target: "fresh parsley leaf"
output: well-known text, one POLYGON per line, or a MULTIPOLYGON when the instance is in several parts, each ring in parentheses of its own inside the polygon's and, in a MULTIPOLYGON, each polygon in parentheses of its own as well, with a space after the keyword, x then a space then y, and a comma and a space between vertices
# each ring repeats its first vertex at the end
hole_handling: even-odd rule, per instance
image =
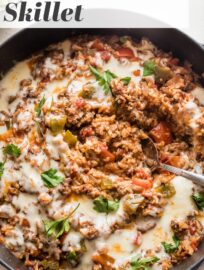
POLYGON ((149 270, 152 268, 148 267, 159 261, 159 258, 155 257, 143 258, 142 259, 140 255, 136 255, 138 256, 133 257, 130 263, 131 267, 127 269, 130 270, 149 270))
POLYGON ((13 158, 18 158, 21 154, 21 150, 16 145, 12 144, 8 144, 3 150, 3 152, 5 155, 9 155, 15 157, 13 158))
POLYGON ((59 238, 64 232, 68 232, 70 229, 70 227, 67 216, 65 218, 54 221, 44 221, 45 231, 48 237, 49 237, 53 235, 57 238, 59 238))
POLYGON ((146 61, 144 63, 143 75, 144 77, 147 76, 154 74, 156 65, 154 61, 150 60, 146 61))
POLYGON ((57 238, 59 238, 64 232, 68 232, 70 229, 69 218, 78 208, 80 204, 78 204, 75 208, 69 215, 69 216, 63 218, 55 221, 43 221, 44 225, 45 231, 48 237, 52 236, 53 235, 57 238))
POLYGON ((117 76, 113 73, 110 71, 108 70, 104 72, 104 76, 108 83, 109 82, 110 83, 112 79, 117 78, 117 76))
POLYGON ((79 259, 76 252, 74 251, 70 251, 67 256, 67 258, 68 264, 72 266, 72 267, 76 267, 78 263, 79 259))
POLYGON ((173 236, 173 242, 174 242, 173 244, 171 243, 162 242, 162 244, 165 250, 165 252, 169 254, 175 252, 178 248, 180 243, 179 239, 175 236, 173 236))
POLYGON ((199 210, 203 210, 204 208, 204 192, 200 192, 200 193, 192 195, 192 198, 194 201, 199 210))
POLYGON ((40 117, 42 108, 46 100, 44 96, 40 101, 35 110, 37 117, 40 117))
POLYGON ((4 170, 4 163, 2 162, 0 162, 0 180, 2 178, 4 170))
POLYGON ((131 80, 131 77, 125 77, 120 80, 125 84, 123 85, 128 85, 131 80))
POLYGON ((117 78, 117 76, 110 71, 108 70, 103 73, 101 73, 96 69, 94 67, 90 66, 90 70, 93 75, 94 75, 100 86, 102 86, 103 90, 106 95, 110 92, 111 92, 111 88, 110 84, 112 79, 117 78))
POLYGON ((119 202, 117 201, 109 200, 101 196, 97 198, 93 201, 94 206, 93 209, 98 212, 103 213, 107 213, 108 215, 108 213, 117 211, 119 207, 119 202))
POLYGON ((52 168, 47 171, 43 172, 41 175, 41 177, 46 187, 51 188, 55 187, 59 184, 63 182, 64 178, 61 176, 57 175, 57 170, 52 168))
POLYGON ((103 75, 96 69, 92 66, 89 66, 91 72, 95 77, 98 82, 100 79, 103 79, 103 75))

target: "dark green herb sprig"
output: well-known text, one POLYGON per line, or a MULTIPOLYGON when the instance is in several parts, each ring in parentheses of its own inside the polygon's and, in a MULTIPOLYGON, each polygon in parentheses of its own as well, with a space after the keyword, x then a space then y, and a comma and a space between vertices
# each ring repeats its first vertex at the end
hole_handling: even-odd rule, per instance
POLYGON ((47 171, 43 172, 41 175, 41 177, 43 181, 45 186, 49 188, 51 188, 56 187, 56 186, 64 181, 64 177, 57 175, 57 170, 52 168, 47 171))
POLYGON ((94 206, 93 209, 98 212, 103 213, 109 214, 108 213, 117 211, 119 207, 119 201, 117 201, 109 200, 101 196, 97 198, 93 201, 94 206))
POLYGON ((146 61, 144 63, 143 75, 144 77, 147 76, 151 75, 155 73, 155 69, 156 65, 154 61, 150 60, 146 61))
MULTIPOLYGON (((103 73, 101 73, 96 69, 92 66, 91 66, 89 67, 91 72, 95 77, 99 84, 103 88, 104 92, 106 95, 111 92, 112 94, 112 92, 110 84, 112 80, 113 79, 119 77, 113 73, 112 72, 108 70, 103 73)), ((128 85, 131 79, 131 77, 125 77, 120 80, 126 85, 128 85)))
POLYGON ((58 238, 66 232, 68 232, 70 229, 69 219, 78 208, 80 206, 80 202, 75 208, 68 216, 58 220, 54 221, 46 221, 42 222, 44 223, 45 232, 48 237, 53 236, 56 238, 58 238))
POLYGON ((178 248, 180 244, 180 242, 178 238, 174 235, 173 238, 173 242, 175 243, 170 243, 162 242, 162 244, 164 248, 166 253, 170 254, 176 251, 178 248))
POLYGON ((126 270, 151 270, 150 266, 151 266, 155 263, 159 261, 159 258, 155 257, 143 258, 142 259, 140 255, 138 255, 133 258, 132 259, 130 263, 131 266, 126 270))
POLYGON ((110 82, 111 84, 112 79, 117 78, 117 76, 108 70, 103 73, 101 73, 96 69, 92 66, 89 67, 92 74, 94 75, 100 86, 102 86, 103 89, 105 94, 107 95, 108 93, 112 92, 111 89, 110 82))
POLYGON ((203 210, 204 208, 204 192, 199 192, 199 193, 192 195, 192 198, 199 210, 203 210))
POLYGON ((120 80, 125 84, 123 85, 128 85, 130 83, 131 79, 131 77, 125 77, 120 80))
POLYGON ((9 155, 15 158, 17 158, 21 155, 21 151, 19 147, 13 144, 8 144, 3 150, 4 155, 9 155))
POLYGON ((40 117, 42 108, 45 103, 46 100, 44 96, 40 101, 36 108, 35 107, 36 116, 39 117, 40 117))

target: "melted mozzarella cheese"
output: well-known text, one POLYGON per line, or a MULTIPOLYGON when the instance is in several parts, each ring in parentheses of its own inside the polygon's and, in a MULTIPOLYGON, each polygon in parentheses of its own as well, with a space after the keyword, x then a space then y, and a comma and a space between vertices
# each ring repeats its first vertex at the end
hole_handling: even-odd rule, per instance
MULTIPOLYGON (((58 136, 53 136, 51 132, 47 131, 46 134, 45 138, 46 140, 46 146, 51 158, 56 160, 59 159, 60 156, 64 156, 65 155, 68 150, 69 152, 69 147, 67 143, 63 140, 63 138, 61 134, 56 135, 58 136)), ((68 158, 67 161, 68 162, 69 162, 68 158)))
POLYGON ((7 130, 7 128, 5 124, 4 126, 0 126, 0 134, 4 134, 7 130))
POLYGON ((134 240, 136 240, 137 236, 137 231, 136 226, 132 226, 134 227, 117 230, 111 235, 106 239, 107 238, 102 239, 105 241, 98 243, 98 248, 107 248, 108 250, 108 254, 115 259, 115 263, 114 264, 116 267, 122 265, 124 262, 129 260, 131 254, 134 252, 135 248, 134 240))
POLYGON ((193 101, 190 101, 186 103, 185 107, 190 113, 191 114, 190 125, 192 128, 196 128, 197 127, 197 123, 196 122, 202 115, 202 113, 197 104, 193 101))
POLYGON ((114 223, 118 222, 120 223, 123 219, 124 221, 125 213, 123 207, 123 200, 120 201, 119 209, 118 209, 116 213, 110 213, 107 215, 104 213, 100 213, 96 211, 93 209, 94 205, 92 200, 85 196, 80 195, 82 196, 75 196, 70 198, 64 206, 59 207, 59 204, 55 205, 51 211, 55 212, 54 218, 58 219, 69 214, 72 210, 76 208, 79 203, 79 206, 76 212, 73 216, 73 219, 76 220, 82 215, 83 221, 87 220, 93 222, 93 223, 95 227, 100 233, 100 235, 107 235, 110 233, 111 227, 114 223))
POLYGON ((137 84, 138 84, 142 77, 143 71, 143 67, 138 63, 140 62, 130 62, 126 59, 119 61, 116 59, 112 57, 111 58, 109 62, 104 64, 103 69, 105 70, 109 70, 117 76, 122 78, 125 77, 131 77, 133 81, 137 84), (134 73, 134 71, 136 71, 139 70, 140 74, 139 76, 135 76, 134 73))
POLYGON ((14 66, 4 77, 0 83, 1 94, 0 99, 0 106, 1 110, 7 110, 8 108, 8 100, 10 96, 12 96, 16 95, 19 89, 19 85, 20 81, 26 78, 27 79, 31 78, 29 66, 27 61, 23 61, 14 66))
POLYGON ((63 241, 63 245, 62 250, 65 251, 69 251, 70 249, 70 247, 79 248, 80 248, 80 242, 82 238, 81 237, 80 233, 74 231, 70 231, 67 235, 63 241))
POLYGON ((40 173, 34 168, 33 169, 29 162, 22 162, 21 164, 22 168, 21 169, 23 177, 21 181, 20 182, 22 186, 23 186, 26 191, 31 192, 40 192, 45 189, 43 182, 41 179, 40 173))
MULTIPOLYGON (((115 267, 119 266, 129 259, 133 254, 140 253, 142 254, 149 249, 155 250, 160 245, 162 241, 172 241, 172 236, 170 225, 172 219, 185 219, 195 208, 191 200, 193 184, 188 180, 181 177, 175 177, 172 182, 176 190, 176 195, 169 202, 165 209, 163 216, 157 220, 157 224, 155 228, 145 233, 140 247, 134 246, 134 240, 138 234, 136 226, 130 226, 112 233, 111 229, 114 224, 123 222, 125 219, 125 213, 123 207, 123 199, 121 199, 119 208, 116 213, 105 214, 96 212, 93 208, 93 201, 85 196, 77 196, 69 199, 65 202, 60 199, 61 195, 57 189, 47 210, 50 216, 55 219, 67 216, 80 204, 76 212, 72 215, 71 219, 73 223, 80 219, 84 221, 91 221, 96 229, 99 231, 99 237, 91 241, 86 241, 87 252, 82 257, 82 262, 75 270, 92 270, 91 258, 94 252, 103 248, 107 248, 109 255, 115 259, 115 267)), ((30 225, 29 230, 33 233, 37 234, 37 228, 42 228, 44 219, 47 219, 39 205, 38 198, 39 193, 42 195, 47 194, 47 189, 44 185, 39 172, 35 169, 26 161, 22 161, 19 170, 15 169, 12 161, 7 161, 2 179, 0 183, 1 190, 5 195, 11 182, 19 182, 21 187, 28 193, 24 193, 20 192, 18 196, 14 196, 12 200, 12 206, 4 204, 0 206, 0 215, 6 214, 13 217, 16 213, 15 207, 21 220, 27 219, 30 225), (38 194, 33 195, 34 192, 38 194)), ((66 89, 71 96, 78 97, 80 92, 85 84, 90 83, 96 89, 92 99, 86 101, 90 106, 95 107, 107 106, 111 105, 112 96, 109 92, 106 96, 103 89, 94 78, 90 80, 82 77, 76 77, 77 73, 73 73, 70 77, 62 80, 55 80, 46 84, 44 90, 40 95, 41 99, 44 95, 46 99, 45 106, 50 107, 53 100, 56 101, 60 92, 66 89)), ((8 106, 9 96, 14 95, 19 91, 19 84, 22 79, 27 79, 31 78, 28 62, 24 61, 16 65, 4 78, 0 84, 1 91, 0 106, 2 110, 6 110, 10 109, 13 113, 20 100, 18 99, 8 106)), ((130 76, 137 86, 142 78, 143 69, 138 62, 131 62, 126 59, 120 59, 120 61, 112 57, 108 63, 104 63, 100 57, 100 53, 96 53, 96 61, 97 65, 102 67, 104 71, 109 70, 121 78, 130 76), (139 71, 139 76, 134 76, 134 71, 139 71)), ((58 162, 54 161, 61 157, 65 157, 67 168, 70 162, 67 154, 70 150, 68 144, 63 141, 62 135, 53 136, 50 131, 45 134, 46 147, 50 157, 50 168, 55 168, 59 170, 58 162)), ((18 246, 33 248, 33 244, 29 242, 24 243, 23 233, 20 227, 16 226, 12 232, 12 236, 6 237, 6 243, 7 247, 18 246)), ((80 242, 82 235, 78 232, 71 230, 63 240, 62 251, 69 251, 69 246, 80 247, 80 242)), ((195 128, 197 119, 201 118, 202 112, 194 101, 190 101, 186 104, 186 108, 191 114, 191 127, 195 128)), ((58 45, 64 52, 64 64, 70 55, 71 41, 66 41, 58 45)), ((197 87, 193 93, 204 106, 204 91, 201 87, 197 87)), ((25 111, 18 116, 18 120, 22 123, 30 121, 31 117, 30 111, 25 111)), ((45 67, 54 71, 59 67, 48 57, 45 63, 45 67)), ((45 158, 45 153, 41 152, 33 158, 41 165, 45 158)), ((157 255, 161 258, 165 258, 169 256, 162 249, 157 255)), ((25 138, 20 145, 25 150, 28 143, 25 138)), ((79 66, 83 66, 85 61, 77 59, 75 63, 79 66)), ((4 133, 7 127, 3 126, 0 129, 0 133, 4 133)), ((146 54, 146 60, 150 57, 152 53, 146 54)), ((128 46, 134 51, 136 57, 136 51, 134 47, 128 46)), ((202 215, 200 218, 204 225, 204 218, 202 215)), ((31 84, 37 85, 37 80, 31 84)), ((33 103, 27 105, 33 108, 33 103)), ((1 149, 4 145, 0 142, 1 149)), ((156 265, 153 269, 159 269, 156 265)), ((3 160, 3 154, 0 159, 3 160)), ((22 160, 25 156, 21 156, 22 160)), ((114 178, 114 174, 110 177, 114 178)))
POLYGON ((22 230, 21 230, 17 227, 16 227, 10 231, 11 236, 5 238, 5 244, 8 248, 12 248, 18 246, 16 247, 21 247, 22 250, 24 247, 24 239, 22 230))
POLYGON ((67 86, 69 82, 69 79, 67 78, 60 80, 55 80, 46 84, 45 86, 45 90, 43 92, 41 96, 45 96, 46 100, 47 98, 51 99, 49 98, 56 100, 59 93, 64 90, 67 86))
POLYGON ((162 241, 168 242, 172 240, 172 233, 170 227, 171 221, 174 219, 180 220, 184 220, 195 208, 195 207, 191 199, 192 192, 193 186, 194 186, 192 182, 182 177, 177 177, 173 178, 172 182, 176 190, 176 193, 169 202, 165 209, 162 217, 157 221, 157 225, 154 229, 147 232, 143 237, 143 241, 141 246, 138 251, 150 249, 155 249, 155 247, 160 246, 162 241))
POLYGON ((36 196, 30 194, 24 193, 20 193, 18 196, 14 197, 13 198, 12 202, 15 207, 20 211, 18 214, 18 216, 22 219, 24 218, 28 220, 30 225, 29 228, 31 231, 36 233, 37 229, 38 228, 42 227, 42 221, 43 217, 42 212, 41 214, 37 205, 37 200, 36 196))
POLYGON ((203 106, 204 104, 204 88, 197 86, 192 92, 193 96, 195 96, 203 106))

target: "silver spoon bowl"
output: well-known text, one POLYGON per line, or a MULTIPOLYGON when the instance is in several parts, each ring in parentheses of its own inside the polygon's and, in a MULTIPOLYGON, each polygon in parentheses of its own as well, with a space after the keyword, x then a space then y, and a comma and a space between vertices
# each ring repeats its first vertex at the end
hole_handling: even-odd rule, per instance
POLYGON ((192 181, 196 184, 204 187, 204 175, 199 174, 182 169, 160 162, 159 159, 158 151, 154 143, 151 138, 150 139, 149 137, 142 141, 142 147, 143 151, 147 158, 147 165, 152 169, 150 170, 154 170, 157 168, 161 168, 172 173, 176 175, 181 176, 192 181))

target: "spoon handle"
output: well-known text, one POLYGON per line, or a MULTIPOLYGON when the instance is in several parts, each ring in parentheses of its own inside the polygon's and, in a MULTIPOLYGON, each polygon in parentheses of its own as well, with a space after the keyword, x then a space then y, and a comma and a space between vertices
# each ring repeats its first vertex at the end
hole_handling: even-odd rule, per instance
POLYGON ((175 167, 162 163, 161 164, 160 162, 159 167, 170 172, 175 173, 173 174, 178 175, 186 178, 191 180, 196 184, 200 185, 204 187, 204 175, 199 174, 187 171, 186 170, 175 167))

